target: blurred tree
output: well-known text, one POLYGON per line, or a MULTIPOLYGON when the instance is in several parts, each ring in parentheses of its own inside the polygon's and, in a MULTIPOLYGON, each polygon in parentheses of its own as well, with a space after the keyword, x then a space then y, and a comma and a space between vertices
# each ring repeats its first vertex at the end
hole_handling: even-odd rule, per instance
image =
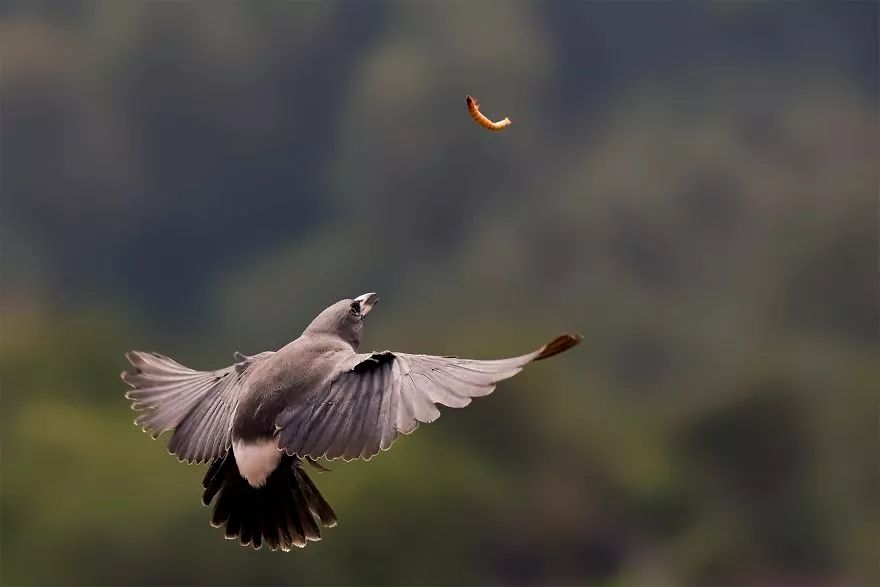
POLYGON ((878 380, 877 187, 877 5, 613 4, 406 4, 24 2, 10 0, 0 10, 0 53, 3 57, 2 196, 2 579, 5 584, 812 584, 876 584, 876 393, 878 380), (249 551, 223 541, 198 503, 201 468, 182 466, 133 426, 118 374, 128 348, 159 350, 199 369, 226 366, 235 350, 251 353, 286 344, 327 302, 371 290, 387 300, 371 319, 365 346, 485 357, 520 352, 558 330, 581 330, 588 338, 578 354, 550 369, 535 369, 367 463, 339 464, 316 480, 343 520, 322 542, 288 556, 249 551), (467 92, 515 121, 503 135, 477 132, 464 110, 467 92))

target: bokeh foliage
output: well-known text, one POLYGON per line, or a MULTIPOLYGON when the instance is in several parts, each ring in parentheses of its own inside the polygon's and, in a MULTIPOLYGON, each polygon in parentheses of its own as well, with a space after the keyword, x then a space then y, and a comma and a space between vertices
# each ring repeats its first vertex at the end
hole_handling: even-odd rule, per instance
POLYGON ((2 579, 5 584, 810 584, 876 583, 878 330, 876 5, 571 3, 552 6, 526 3, 203 3, 7 1, 0 11, 3 290, 2 311, 2 579), (385 300, 370 318, 365 346, 486 357, 522 352, 562 330, 583 332, 583 347, 503 384, 497 394, 441 418, 368 463, 335 464, 316 480, 342 519, 320 544, 289 554, 248 551, 223 540, 199 502, 202 467, 182 465, 135 428, 117 376, 128 348, 156 349, 198 369, 226 366, 234 349, 250 354, 283 345, 329 302, 374 290, 385 300), (511 116, 514 126, 498 136, 476 129, 463 110, 465 93, 477 94, 490 116, 511 116))

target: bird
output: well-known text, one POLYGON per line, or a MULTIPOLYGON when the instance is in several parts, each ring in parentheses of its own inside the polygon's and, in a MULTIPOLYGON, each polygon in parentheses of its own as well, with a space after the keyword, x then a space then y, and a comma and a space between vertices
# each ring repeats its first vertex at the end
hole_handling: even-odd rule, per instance
POLYGON ((526 364, 562 353, 583 341, 580 335, 564 334, 528 354, 502 360, 480 360, 387 351, 362 353, 358 352, 365 320, 380 298, 375 292, 339 301, 319 313, 298 338, 279 349, 250 356, 235 352, 233 365, 214 371, 196 371, 156 352, 129 351, 125 355, 132 368, 121 373, 122 380, 131 387, 125 395, 137 413, 135 424, 155 439, 164 432, 172 431, 167 450, 185 463, 210 463, 202 484, 202 505, 213 506, 211 526, 224 528, 225 538, 237 540, 244 546, 287 551, 321 539, 321 527, 335 527, 338 518, 304 468, 304 462, 320 471, 329 470, 316 459, 367 460, 392 446, 396 439, 440 417, 436 404, 456 408, 467 406, 473 398, 490 394, 498 383, 519 373, 526 364))

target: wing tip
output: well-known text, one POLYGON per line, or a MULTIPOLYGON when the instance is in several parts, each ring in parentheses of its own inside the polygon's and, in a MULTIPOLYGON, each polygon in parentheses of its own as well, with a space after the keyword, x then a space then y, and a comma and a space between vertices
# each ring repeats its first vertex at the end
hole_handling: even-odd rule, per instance
POLYGON ((566 333, 559 336, 544 346, 533 360, 537 361, 549 358, 566 351, 583 342, 583 336, 579 334, 570 334, 566 333))

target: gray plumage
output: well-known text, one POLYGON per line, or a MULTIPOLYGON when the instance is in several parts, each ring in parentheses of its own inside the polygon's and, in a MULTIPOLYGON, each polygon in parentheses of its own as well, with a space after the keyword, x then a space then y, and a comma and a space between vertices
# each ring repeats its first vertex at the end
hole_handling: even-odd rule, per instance
POLYGON ((206 504, 220 492, 213 523, 227 525, 227 533, 258 547, 260 542, 284 549, 320 538, 320 531, 313 529, 316 517, 326 525, 335 524, 335 516, 300 466, 300 459, 368 459, 391 446, 400 434, 411 434, 421 422, 432 422, 441 415, 436 405, 459 408, 468 405, 472 398, 490 394, 498 383, 520 372, 526 364, 563 352, 581 342, 581 336, 562 335, 533 352, 513 358, 497 360, 478 360, 392 352, 357 353, 364 319, 379 298, 373 293, 340 301, 320 313, 298 338, 279 350, 248 357, 237 353, 235 365, 213 372, 193 371, 160 354, 134 351, 126 355, 135 370, 121 374, 124 381, 134 388, 125 395, 140 414, 134 422, 155 438, 164 431, 173 430, 168 451, 187 462, 214 461, 204 484, 206 504), (236 517, 261 520, 262 527, 246 527, 236 517), (301 504, 300 511, 291 514, 284 498, 301 504), (248 511, 237 515, 236 508, 246 501, 248 511))
POLYGON ((230 428, 235 409, 245 389, 243 383, 252 371, 252 367, 275 353, 265 352, 249 358, 236 352, 238 362, 227 368, 212 372, 201 372, 184 367, 173 360, 157 353, 134 351, 125 354, 135 371, 122 373, 122 379, 134 389, 126 393, 126 398, 132 400, 132 409, 141 412, 134 423, 156 439, 163 431, 174 430, 168 449, 182 461, 202 463, 222 456, 230 445, 230 428))

